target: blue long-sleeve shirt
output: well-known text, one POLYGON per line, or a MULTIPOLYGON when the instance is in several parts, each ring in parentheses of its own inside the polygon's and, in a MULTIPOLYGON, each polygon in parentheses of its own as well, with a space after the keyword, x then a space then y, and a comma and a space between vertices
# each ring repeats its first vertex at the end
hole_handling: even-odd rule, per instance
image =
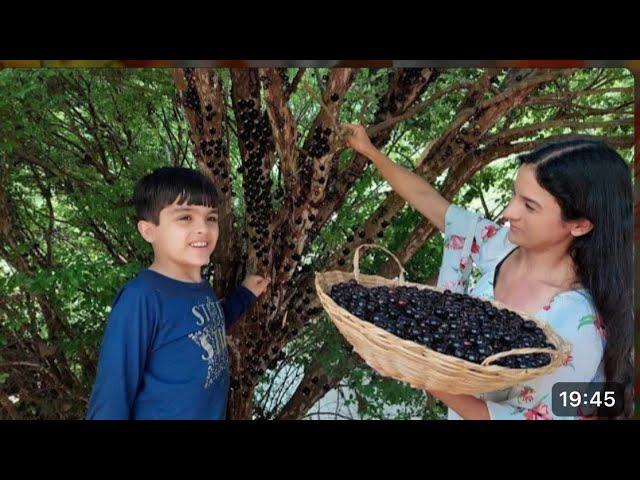
POLYGON ((115 298, 102 343, 96 378, 89 404, 87 419, 224 419, 229 385, 229 366, 225 332, 249 307, 257 299, 247 288, 240 286, 220 303, 208 282, 192 283, 178 281, 147 269, 123 287, 115 298))

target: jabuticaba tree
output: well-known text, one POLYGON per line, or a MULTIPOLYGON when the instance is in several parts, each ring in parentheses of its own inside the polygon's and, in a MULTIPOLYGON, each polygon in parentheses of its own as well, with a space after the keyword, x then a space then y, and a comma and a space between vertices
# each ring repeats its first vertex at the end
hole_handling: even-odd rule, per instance
MULTIPOLYGON (((435 185, 451 201, 484 172, 508 158, 548 140, 578 133, 604 139, 628 157, 632 147, 632 77, 620 69, 471 69, 391 68, 385 69, 243 68, 219 69, 183 68, 169 70, 0 70, 0 117, 11 120, 0 123, 0 394, 0 418, 83 418, 110 303, 118 288, 151 260, 151 250, 136 234, 129 197, 135 181, 154 168, 165 165, 193 166, 208 175, 221 193, 220 240, 205 273, 221 298, 251 272, 271 278, 270 287, 227 335, 232 379, 227 417, 235 419, 263 418, 298 419, 307 417, 311 408, 330 390, 339 389, 367 370, 322 313, 313 284, 315 271, 352 268, 353 250, 363 243, 378 243, 388 248, 412 271, 431 279, 437 271, 436 228, 409 208, 385 183, 366 159, 345 148, 342 123, 364 123, 375 146, 435 185), (424 248, 433 253, 425 263, 424 248)), ((395 276, 395 264, 377 255, 363 259, 366 272, 395 276)), ((356 392, 361 413, 371 408, 362 392, 356 392)))
MULTIPOLYGON (((349 259, 357 245, 381 241, 406 202, 391 192, 362 226, 358 226, 323 264, 308 268, 300 265, 310 244, 329 220, 342 206, 345 198, 367 168, 367 159, 355 154, 338 174, 336 167, 344 147, 339 131, 341 107, 357 73, 353 68, 332 69, 317 87, 318 112, 302 135, 287 101, 291 94, 286 73, 281 69, 231 70, 231 91, 244 179, 244 196, 247 213, 245 235, 249 269, 272 278, 271 289, 228 337, 233 363, 229 418, 251 418, 255 415, 252 392, 263 373, 285 358, 284 349, 289 340, 322 313, 312 287, 314 270, 350 268, 349 259), (283 198, 276 210, 272 209, 270 172, 278 170, 283 198)), ((369 129, 373 144, 384 149, 396 125, 418 115, 443 96, 457 92, 464 93, 449 124, 422 154, 414 171, 431 182, 448 170, 442 193, 449 199, 483 167, 495 160, 532 148, 543 141, 537 134, 552 129, 605 129, 631 124, 630 116, 589 122, 581 106, 571 106, 572 100, 603 88, 595 82, 581 90, 570 90, 565 80, 575 74, 575 70, 554 70, 482 71, 472 80, 438 88, 437 79, 443 72, 429 68, 408 68, 389 71, 387 90, 378 99, 369 129), (511 126, 534 105, 544 106, 553 113, 546 121, 517 128, 511 126), (566 86, 544 95, 545 87, 553 84, 566 86)), ((312 363, 290 400, 280 411, 270 413, 278 418, 300 418, 339 378, 329 378, 319 362, 312 363)), ((424 219, 406 239, 396 253, 407 262, 435 232, 434 226, 424 219)), ((631 147, 629 135, 607 137, 615 147, 631 147)), ((304 84, 308 71, 296 76, 297 81, 304 84)), ((610 108, 605 112, 592 111, 593 115, 616 112, 610 108)))

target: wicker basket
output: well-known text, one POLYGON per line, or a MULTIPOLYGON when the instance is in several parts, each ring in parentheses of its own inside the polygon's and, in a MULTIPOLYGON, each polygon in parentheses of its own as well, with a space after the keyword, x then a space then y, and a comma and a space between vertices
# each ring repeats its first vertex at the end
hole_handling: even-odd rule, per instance
POLYGON ((364 244, 357 248, 354 255, 354 272, 333 271, 315 274, 315 285, 321 303, 338 329, 364 361, 381 375, 405 382, 418 389, 440 391, 458 394, 476 394, 505 389, 532 379, 549 374, 560 367, 570 353, 570 346, 547 325, 520 311, 510 308, 498 301, 491 302, 495 307, 508 309, 517 313, 525 319, 532 320, 545 332, 548 342, 555 346, 556 350, 545 348, 520 348, 494 354, 486 358, 481 365, 452 356, 439 353, 422 345, 398 337, 376 326, 353 315, 334 302, 329 295, 332 285, 354 279, 365 287, 386 286, 410 286, 442 292, 442 289, 419 284, 405 282, 404 277, 405 272, 397 258, 389 251, 376 245, 364 244), (379 276, 359 274, 359 250, 370 247, 380 248, 389 254, 400 266, 399 280, 390 280, 379 276), (551 362, 544 367, 527 369, 514 369, 491 364, 497 360, 510 354, 550 353, 551 362))

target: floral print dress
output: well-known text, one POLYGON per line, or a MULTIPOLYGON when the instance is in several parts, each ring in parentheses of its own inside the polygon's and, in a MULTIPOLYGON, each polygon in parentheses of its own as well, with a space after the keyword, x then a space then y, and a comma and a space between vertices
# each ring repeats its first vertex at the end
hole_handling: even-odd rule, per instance
MULTIPOLYGON (((600 382, 604 380, 602 360, 605 342, 605 333, 588 290, 579 289, 559 293, 533 317, 548 323, 554 331, 572 345, 571 353, 564 365, 548 375, 534 379, 508 389, 476 395, 486 401, 491 420, 531 420, 576 419, 583 417, 554 417, 551 407, 551 393, 553 385, 558 382, 600 382)), ((445 220, 445 241, 443 259, 438 280, 438 287, 472 295, 490 300, 494 299, 494 280, 496 268, 517 246, 508 240, 508 228, 488 220, 477 214, 453 204, 447 209, 445 220), (476 265, 481 275, 475 286, 468 292, 472 263, 476 265)), ((452 420, 462 418, 450 408, 447 417, 452 420)))

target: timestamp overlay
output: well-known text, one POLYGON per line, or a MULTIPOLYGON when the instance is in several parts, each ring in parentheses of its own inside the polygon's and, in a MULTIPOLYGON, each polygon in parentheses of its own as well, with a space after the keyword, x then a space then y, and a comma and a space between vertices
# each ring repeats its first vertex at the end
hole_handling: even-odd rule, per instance
POLYGON ((588 383, 572 382, 559 382, 552 386, 552 413, 558 417, 592 417, 596 415, 600 417, 614 417, 621 414, 623 410, 623 398, 624 390, 622 384, 611 382, 592 382, 588 383))

